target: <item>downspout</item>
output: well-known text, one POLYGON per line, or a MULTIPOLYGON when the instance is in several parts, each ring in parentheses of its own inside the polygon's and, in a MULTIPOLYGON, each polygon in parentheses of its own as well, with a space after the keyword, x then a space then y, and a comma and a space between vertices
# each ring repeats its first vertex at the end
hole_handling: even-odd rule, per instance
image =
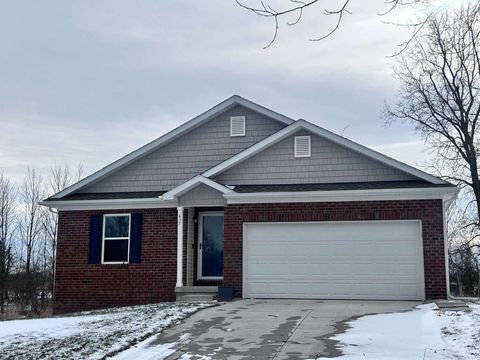
POLYGON ((447 223, 446 219, 448 207, 446 203, 447 201, 444 199, 442 202, 443 231, 444 235, 444 249, 445 263, 446 279, 447 295, 447 299, 451 298, 450 290, 449 271, 448 247, 448 238, 447 223))
POLYGON ((448 242, 447 219, 447 212, 449 208, 458 195, 458 190, 456 193, 448 197, 444 196, 442 200, 443 225, 444 239, 444 249, 445 263, 446 277, 447 295, 447 299, 451 298, 450 290, 449 269, 448 246, 448 242))

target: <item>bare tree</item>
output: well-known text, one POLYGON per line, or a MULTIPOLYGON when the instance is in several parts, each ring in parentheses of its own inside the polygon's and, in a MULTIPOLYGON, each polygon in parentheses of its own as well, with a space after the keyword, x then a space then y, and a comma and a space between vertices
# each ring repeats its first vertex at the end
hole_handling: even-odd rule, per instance
POLYGON ((478 253, 479 245, 480 185, 478 163, 479 140, 478 135, 480 112, 480 3, 470 3, 456 10, 443 10, 432 15, 404 52, 397 59, 395 74, 401 85, 398 94, 398 101, 392 106, 386 106, 385 115, 387 122, 398 120, 410 122, 422 137, 433 153, 434 159, 431 164, 431 168, 437 171, 438 175, 462 188, 462 196, 452 211, 455 216, 449 218, 450 232, 450 264, 460 286, 466 282, 458 277, 462 274, 475 277, 480 285, 480 279, 477 274, 479 262, 478 253))
MULTIPOLYGON (((44 233, 44 242, 42 251, 43 263, 43 274, 50 273, 50 277, 44 276, 45 279, 51 278, 48 284, 43 283, 42 300, 45 295, 44 291, 53 292, 53 279, 52 279, 55 269, 55 261, 58 226, 58 214, 52 210, 47 208, 43 208, 42 218, 44 233)), ((76 182, 82 179, 84 172, 83 164, 78 164, 74 169, 65 162, 63 165, 55 164, 50 168, 50 173, 47 190, 50 195, 57 193, 76 182)))
POLYGON ((473 203, 476 209, 476 219, 480 211, 480 185, 477 155, 479 144, 477 133, 480 115, 480 3, 465 6, 458 10, 445 11, 438 13, 429 19, 422 32, 418 34, 409 47, 399 58, 395 74, 401 85, 398 95, 398 102, 392 107, 386 107, 385 115, 388 122, 399 119, 409 121, 422 136, 430 147, 435 151, 437 166, 443 170, 442 178, 464 187, 468 187, 473 193, 473 203))
MULTIPOLYGON (((291 26, 295 26, 301 21, 305 11, 314 8, 321 3, 325 3, 318 0, 312 0, 308 1, 304 0, 273 1, 261 0, 250 1, 246 0, 234 0, 240 7, 249 11, 260 17, 272 19, 274 24, 274 29, 272 39, 264 48, 268 48, 274 43, 277 38, 280 24, 280 19, 287 18, 286 25, 291 26)), ((350 4, 351 0, 342 0, 338 1, 330 1, 330 7, 323 10, 323 15, 335 18, 334 23, 330 29, 323 35, 309 39, 311 41, 320 41, 325 39, 335 33, 340 27, 345 15, 351 14, 348 8, 350 4)), ((428 0, 384 0, 383 2, 386 7, 385 11, 379 14, 380 16, 388 14, 395 10, 398 6, 405 5, 412 5, 418 3, 428 3, 428 0)), ((414 23, 408 24, 412 29, 413 35, 422 27, 426 18, 414 23)), ((404 47, 407 43, 401 44, 404 47)))
POLYGON ((44 198, 44 188, 43 179, 36 170, 28 168, 23 185, 20 190, 20 197, 22 212, 19 220, 22 245, 22 269, 24 272, 24 285, 23 302, 22 306, 24 311, 32 311, 39 312, 35 277, 37 274, 37 254, 43 230, 42 217, 42 209, 38 203, 44 198))
POLYGON ((472 216, 470 208, 466 206, 470 200, 472 195, 470 190, 464 188, 454 204, 449 209, 447 218, 449 267, 451 281, 457 283, 457 293, 461 296, 480 296, 480 255, 477 241, 479 234, 479 228, 475 226, 469 226, 472 216))
POLYGON ((15 231, 15 195, 16 190, 13 182, 1 173, 0 176, 0 312, 3 314, 6 308, 6 303, 8 299, 8 288, 7 284, 12 269, 13 261, 13 235, 15 231))

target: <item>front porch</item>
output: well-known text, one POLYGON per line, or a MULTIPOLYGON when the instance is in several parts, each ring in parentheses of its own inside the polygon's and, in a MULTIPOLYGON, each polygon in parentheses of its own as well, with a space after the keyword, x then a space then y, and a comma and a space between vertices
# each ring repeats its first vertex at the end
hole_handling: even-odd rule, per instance
POLYGON ((218 286, 223 284, 223 260, 224 224, 223 207, 217 206, 207 207, 203 206, 193 207, 195 206, 184 207, 178 206, 177 211, 178 216, 177 229, 177 277, 175 291, 177 301, 207 301, 212 300, 217 296, 218 286))

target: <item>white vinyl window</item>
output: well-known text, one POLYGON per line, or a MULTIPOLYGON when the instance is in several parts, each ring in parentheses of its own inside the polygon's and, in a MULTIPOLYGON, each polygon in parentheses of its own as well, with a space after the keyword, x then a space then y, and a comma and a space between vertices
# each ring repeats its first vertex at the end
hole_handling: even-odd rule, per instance
POLYGON ((297 158, 306 157, 310 157, 311 155, 311 137, 309 136, 295 136, 294 145, 294 149, 295 157, 297 158))
POLYGON ((130 234, 130 214, 105 214, 103 221, 102 252, 102 263, 107 264, 125 264, 129 262, 130 234))
POLYGON ((241 136, 245 136, 245 116, 232 116, 230 119, 230 134, 232 137, 241 136))

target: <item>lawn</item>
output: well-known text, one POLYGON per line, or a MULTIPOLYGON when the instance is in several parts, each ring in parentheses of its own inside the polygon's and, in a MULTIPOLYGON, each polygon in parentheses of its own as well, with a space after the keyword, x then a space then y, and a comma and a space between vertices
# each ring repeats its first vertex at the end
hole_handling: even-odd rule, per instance
POLYGON ((203 308, 210 306, 212 304, 168 303, 155 304, 78 313, 70 316, 52 317, 39 319, 6 321, 0 322, 0 359, 4 360, 57 359, 101 359, 115 354, 141 341, 203 308))

